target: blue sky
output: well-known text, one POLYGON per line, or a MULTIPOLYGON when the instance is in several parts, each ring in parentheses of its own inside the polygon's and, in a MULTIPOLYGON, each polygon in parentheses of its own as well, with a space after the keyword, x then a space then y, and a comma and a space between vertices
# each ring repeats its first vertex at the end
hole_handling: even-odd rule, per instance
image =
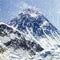
POLYGON ((36 8, 40 10, 43 14, 44 16, 45 14, 45 16, 49 21, 50 19, 50 22, 54 25, 60 30, 60 0, 0 0, 0 22, 6 22, 10 20, 19 14, 22 8, 23 9, 25 7, 31 6, 36 8))

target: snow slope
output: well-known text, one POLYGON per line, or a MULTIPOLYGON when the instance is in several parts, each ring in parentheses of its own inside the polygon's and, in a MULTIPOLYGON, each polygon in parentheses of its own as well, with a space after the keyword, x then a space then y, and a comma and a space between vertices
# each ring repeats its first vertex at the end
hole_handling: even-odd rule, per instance
POLYGON ((0 45, 1 47, 0 47, 0 59, 3 60, 5 59, 5 60, 19 60, 20 59, 21 60, 21 59, 27 59, 28 60, 28 59, 31 59, 31 56, 33 56, 39 53, 39 52, 41 52, 42 50, 44 50, 39 44, 32 40, 29 39, 25 39, 24 35, 21 32, 14 28, 15 28, 4 23, 0 23, 0 40, 1 42, 0 42, 0 45), (24 54, 26 54, 24 55, 24 54), (26 56, 25 56, 26 55, 26 56))

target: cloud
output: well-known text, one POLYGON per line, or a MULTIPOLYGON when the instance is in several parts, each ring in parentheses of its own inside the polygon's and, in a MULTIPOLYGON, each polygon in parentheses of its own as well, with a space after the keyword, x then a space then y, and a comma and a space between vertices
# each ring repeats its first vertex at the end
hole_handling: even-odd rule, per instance
POLYGON ((33 7, 27 3, 25 2, 21 2, 21 8, 26 9, 27 8, 31 8, 35 9, 35 7, 33 7))
POLYGON ((20 7, 22 11, 29 8, 32 9, 33 9, 40 12, 41 14, 43 13, 39 10, 40 9, 35 7, 35 6, 30 5, 27 3, 22 1, 20 4, 20 7))
POLYGON ((25 8, 30 7, 32 6, 30 6, 26 3, 25 2, 21 2, 22 7, 25 8))
POLYGON ((58 13, 59 14, 60 14, 60 10, 56 12, 58 13))
POLYGON ((60 9, 56 9, 55 13, 56 12, 58 14, 60 14, 60 9))

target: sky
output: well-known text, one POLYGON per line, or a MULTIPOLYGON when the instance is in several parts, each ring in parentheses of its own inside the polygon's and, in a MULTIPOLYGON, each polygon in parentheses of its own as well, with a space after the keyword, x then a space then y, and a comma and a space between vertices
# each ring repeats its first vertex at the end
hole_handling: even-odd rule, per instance
POLYGON ((26 8, 30 6, 31 7, 33 7, 37 9, 42 12, 43 15, 56 27, 60 30, 60 0, 0 0, 0 22, 7 22, 11 20, 19 14, 23 8, 26 8))

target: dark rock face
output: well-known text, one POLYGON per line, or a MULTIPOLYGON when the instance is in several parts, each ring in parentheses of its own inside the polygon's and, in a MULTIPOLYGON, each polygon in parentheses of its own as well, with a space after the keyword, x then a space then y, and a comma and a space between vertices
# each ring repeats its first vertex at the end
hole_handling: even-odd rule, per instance
POLYGON ((15 30, 12 28, 6 25, 2 24, 0 26, 0 36, 3 37, 5 36, 11 39, 9 40, 11 41, 7 40, 8 41, 4 43, 5 46, 9 48, 9 47, 13 47, 15 49, 21 49, 25 50, 30 51, 30 54, 31 52, 34 56, 36 53, 37 52, 42 52, 40 51, 45 50, 37 43, 34 42, 36 41, 31 42, 30 40, 26 40, 25 37, 23 37, 21 33, 16 30, 15 30), (14 34, 15 38, 14 36, 14 39, 10 38, 10 33, 11 34, 14 34), (15 35, 16 35, 16 36, 15 37, 15 35))
POLYGON ((13 31, 13 29, 3 24, 1 24, 0 27, 0 36, 5 36, 9 33, 7 32, 12 33, 13 31))
POLYGON ((18 37, 22 36, 20 35, 22 34, 17 31, 14 31, 14 29, 6 25, 2 24, 0 26, 0 36, 5 37, 3 36, 7 36, 12 33, 15 34, 17 34, 18 37))
POLYGON ((17 39, 9 41, 10 42, 4 43, 4 44, 9 47, 12 47, 16 49, 21 48, 24 50, 31 51, 29 52, 33 53, 34 56, 36 53, 37 52, 42 52, 40 51, 44 50, 40 45, 34 42, 29 41, 24 38, 22 38, 19 40, 17 39))
POLYGON ((45 58, 49 55, 52 56, 52 52, 48 51, 46 52, 41 54, 42 57, 45 58))

